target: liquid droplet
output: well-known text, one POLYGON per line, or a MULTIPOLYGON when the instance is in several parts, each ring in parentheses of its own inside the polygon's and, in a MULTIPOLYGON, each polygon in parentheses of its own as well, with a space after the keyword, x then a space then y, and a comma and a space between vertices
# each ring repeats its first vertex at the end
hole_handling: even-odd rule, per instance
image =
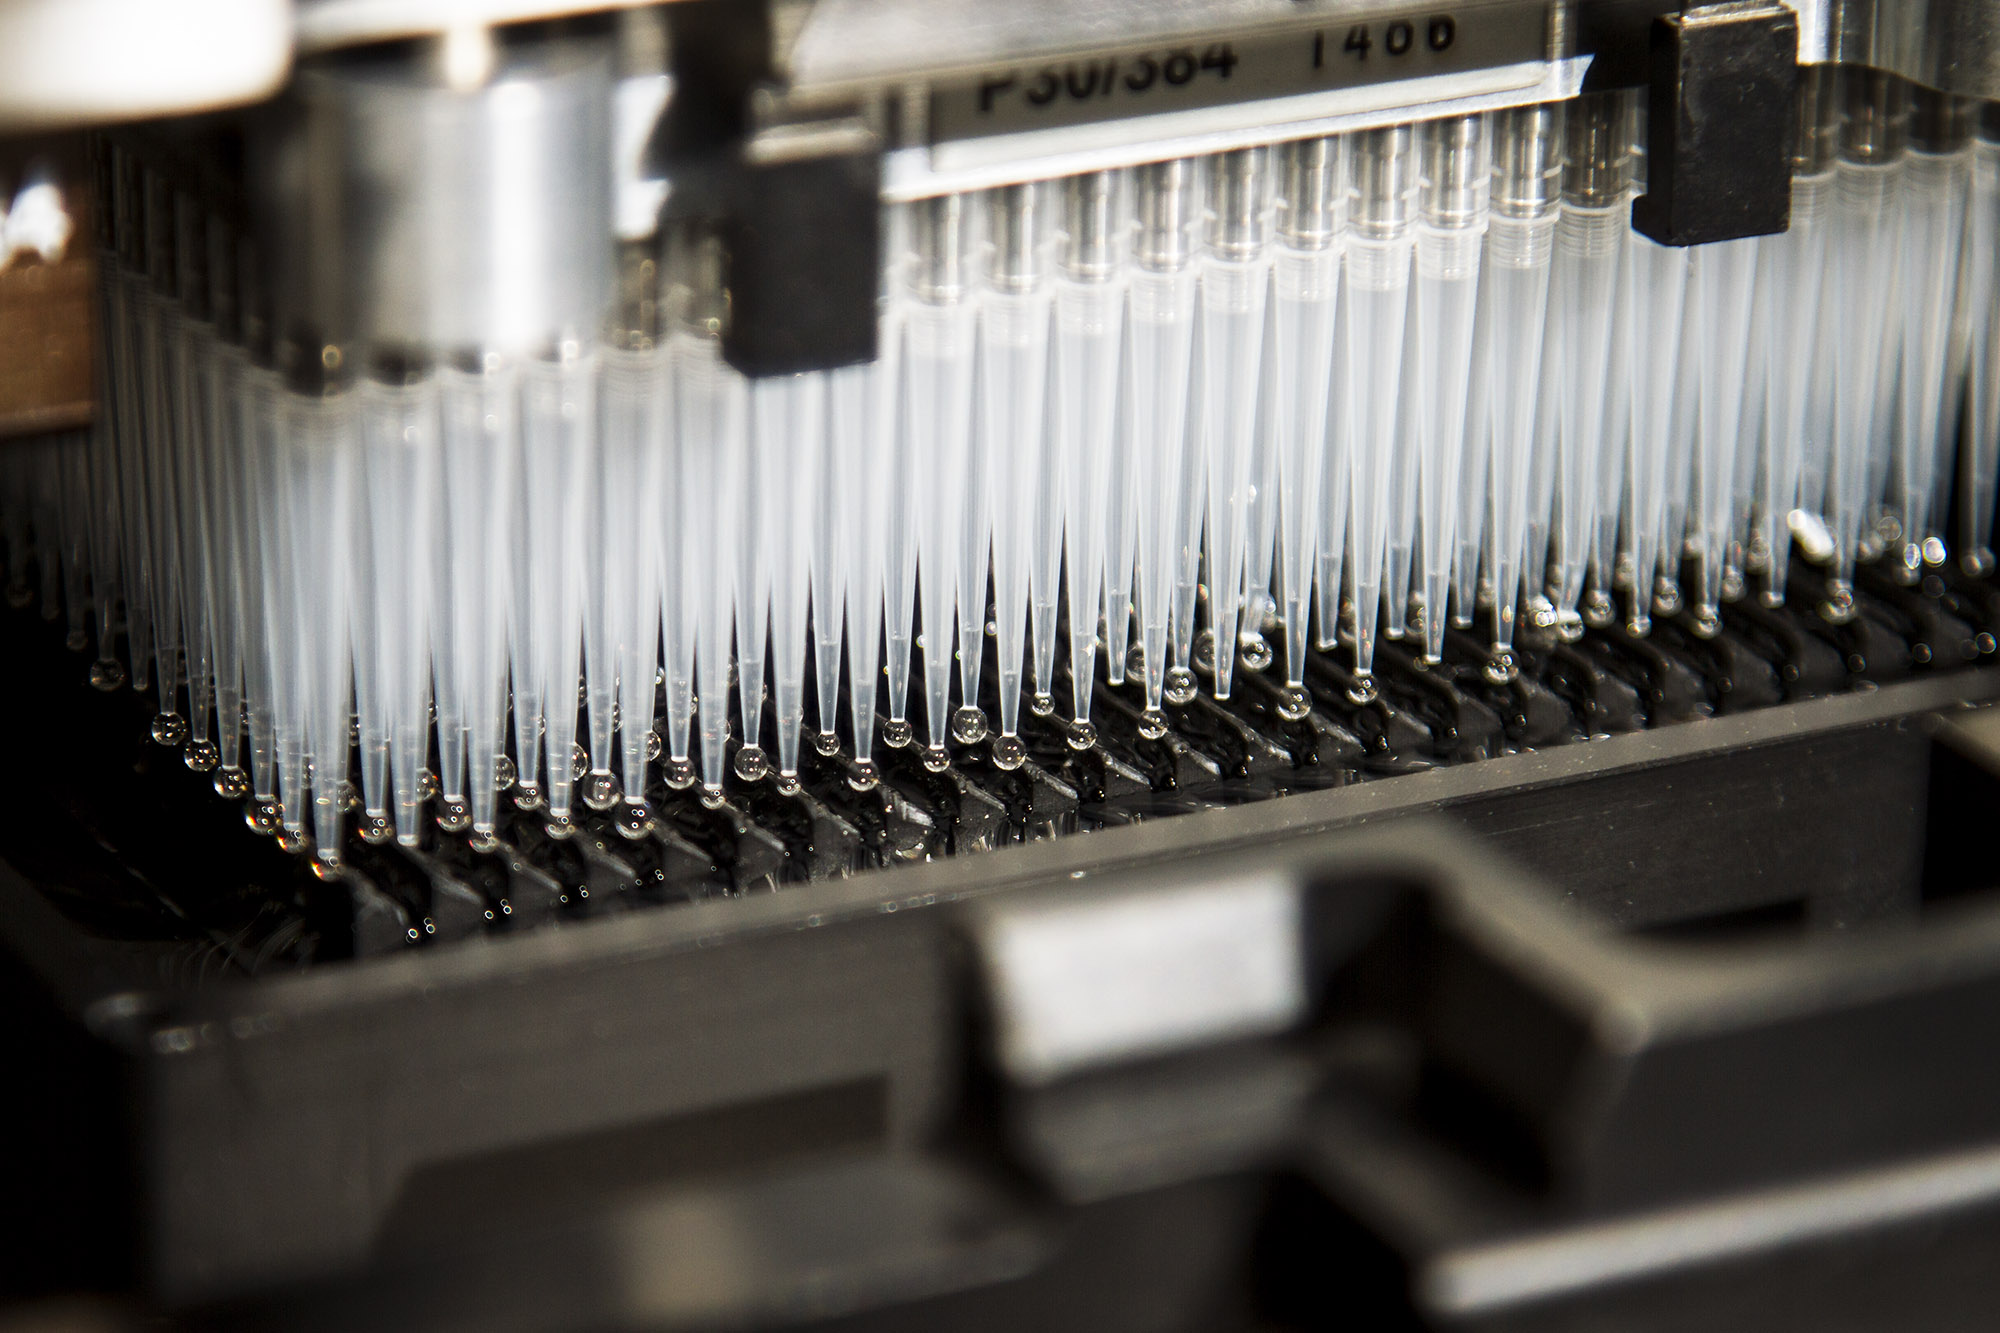
POLYGON ((687 790, 695 784, 696 780, 695 766, 690 758, 669 759, 663 767, 663 780, 669 789, 679 791, 687 790))
POLYGON ((171 747, 182 745, 188 737, 188 725, 185 719, 173 712, 162 712, 153 718, 150 729, 152 738, 158 744, 171 747))
POLYGON ((1088 751, 1096 745, 1097 733, 1093 724, 1089 720, 1078 719, 1071 722, 1065 732, 1065 741, 1071 749, 1080 752, 1088 751))
POLYGON ((614 826, 619 834, 628 840, 637 841, 651 836, 656 826, 656 819, 649 806, 644 801, 626 802, 620 810, 614 822, 614 826))
POLYGON ((1358 671, 1346 692, 1346 696, 1350 702, 1358 706, 1364 706, 1374 703, 1379 697, 1379 688, 1372 672, 1358 671))
POLYGON ((454 800, 446 800, 441 803, 436 818, 439 828, 448 833, 463 833, 471 827, 471 818, 468 806, 464 801, 454 800))
POLYGON ((994 766, 1004 771, 1015 771, 1023 766, 1027 758, 1026 745, 1016 735, 1001 735, 994 739, 991 746, 991 758, 994 766))
POLYGON ((910 746, 914 739, 914 727, 905 719, 890 718, 881 723, 881 738, 884 744, 893 749, 901 749, 910 746))
POLYGON ((441 790, 439 777, 429 769, 420 769, 417 776, 417 794, 420 802, 428 802, 437 799, 441 790))
POLYGON ((1656 582, 1654 590, 1654 614, 1662 616, 1671 616, 1679 613, 1682 605, 1682 594, 1677 582, 1662 575, 1656 582))
POLYGON ((1491 651, 1484 669, 1485 676, 1493 684, 1504 685, 1513 683, 1518 678, 1519 666, 1516 654, 1510 646, 1496 645, 1491 651))
POLYGON ((664 740, 658 732, 649 728, 645 733, 643 744, 645 757, 648 762, 657 762, 660 758, 664 751, 664 740))
POLYGON ((1156 710, 1145 710, 1137 721, 1137 729, 1140 736, 1149 740, 1158 740, 1164 738, 1169 732, 1169 724, 1164 714, 1156 710))
POLYGON ((814 735, 814 749, 820 756, 830 758, 839 754, 841 742, 838 733, 834 731, 820 731, 814 735))
POLYGON ((601 812, 610 810, 618 802, 620 794, 619 784, 615 776, 607 772, 590 773, 584 780, 582 786, 582 799, 590 809, 601 812))
POLYGON ((1961 556, 1961 565, 1965 572, 1975 577, 1984 578, 1994 571, 1996 563, 1996 556, 1991 550, 1984 548, 1967 549, 1961 556))
POLYGON ((529 813, 537 812, 546 807, 546 800, 538 785, 530 783, 518 783, 513 790, 512 798, 517 809, 529 813))
POLYGON ((1703 606, 1695 609, 1692 616, 1691 628, 1696 635, 1703 639, 1713 639, 1721 633, 1722 621, 1715 608, 1703 606))
POLYGON ((942 747, 927 747, 923 753, 922 760, 924 768, 933 773, 941 773, 949 769, 951 761, 948 751, 942 747))
POLYGON ((281 825, 276 831, 275 837, 279 848, 288 853, 302 853, 310 848, 310 840, 303 832, 286 828, 281 825))
POLYGON ((759 745, 750 744, 740 747, 735 756, 733 766, 736 776, 745 783, 761 782, 770 773, 770 765, 767 756, 759 745))
POLYGON ((573 781, 579 781, 584 778, 588 771, 589 765, 588 755, 584 747, 580 744, 573 744, 571 752, 571 777, 573 781))
POLYGON ((1725 569, 1721 582, 1720 593, 1722 600, 1729 602, 1740 601, 1747 591, 1747 582, 1743 570, 1732 565, 1725 569))
POLYGON ((1048 717, 1054 714, 1055 708, 1055 701, 1052 695, 1043 693, 1037 693, 1031 696, 1029 707, 1032 714, 1038 717, 1048 717))
POLYGON ((545 831, 550 838, 560 841, 566 841, 574 837, 578 827, 570 815, 550 815, 544 822, 545 831))
POLYGON ((6 594, 8 604, 15 609, 24 609, 33 604, 35 597, 33 588, 25 583, 9 583, 6 594))
POLYGON ((1163 684, 1163 691, 1166 701, 1177 706, 1183 706, 1192 702, 1198 693, 1198 683, 1193 672, 1183 665, 1168 669, 1163 684))
POLYGON ((363 802, 358 788, 350 781, 342 780, 335 785, 332 796, 334 803, 345 813, 355 813, 362 809, 363 802))
POLYGON ((468 848, 482 854, 489 854, 499 849, 500 841, 495 833, 489 830, 474 830, 467 838, 468 848))
POLYGON ((212 784, 217 795, 227 800, 241 800, 250 794, 250 782, 247 774, 241 768, 223 768, 216 772, 212 784))
POLYGON ((184 753, 184 763, 192 772, 208 772, 214 769, 219 761, 219 749, 212 741, 197 741, 188 745, 184 753))
POLYGON ((101 691, 113 691, 121 687, 126 681, 126 673, 122 664, 114 659, 104 658, 94 662, 90 668, 89 677, 92 686, 101 691))
POLYGON ((856 762, 848 778, 849 787, 857 792, 866 792, 874 790, 879 784, 880 780, 876 766, 872 761, 862 760, 856 762))
POLYGON ((321 851, 314 861, 312 867, 314 875, 323 882, 336 882, 344 876, 345 870, 344 864, 337 852, 321 851))
POLYGON ((988 723, 983 711, 975 706, 965 706, 956 710, 952 716, 950 727, 952 738, 962 745, 973 745, 985 739, 988 733, 988 723))
POLYGON ((1585 593, 1581 613, 1582 621, 1589 626, 1600 629, 1607 628, 1615 622, 1616 614, 1613 599, 1605 589, 1593 587, 1585 593))
POLYGON ((496 788, 500 791, 505 791, 514 786, 519 777, 518 766, 512 757, 502 754, 496 758, 494 779, 496 788))
POLYGON ((66 636, 65 645, 68 650, 75 652, 80 652, 87 648, 89 640, 87 633, 81 629, 72 631, 66 636))
POLYGON ((378 813, 367 813, 357 823, 357 832, 364 842, 375 846, 384 845, 394 838, 394 830, 392 822, 386 814, 378 813))
POLYGON ((1250 634, 1239 639, 1239 660, 1244 667, 1254 672, 1262 672, 1272 664, 1274 653, 1269 641, 1261 634, 1250 634))
POLYGON ((1216 666, 1216 635, 1212 629, 1204 629, 1197 635, 1193 646, 1192 661, 1196 669, 1208 674, 1213 674, 1216 666))
POLYGON ((796 772, 788 773, 780 772, 774 780, 774 788, 779 795, 786 796, 797 796, 801 790, 801 782, 796 772))
POLYGON ((1642 609, 1634 607, 1626 625, 1627 632, 1635 638, 1643 638, 1649 636, 1652 626, 1652 618, 1642 609))
POLYGON ((1828 595, 1821 605, 1820 614, 1829 622, 1838 625, 1844 625, 1853 622, 1857 610, 1853 588, 1845 582, 1837 579, 1828 581, 1828 595))
POLYGON ((255 801, 246 806, 244 813, 245 823, 254 832, 268 836, 276 833, 280 826, 281 820, 279 808, 275 802, 255 801))
POLYGON ((1128 673, 1143 678, 1146 670, 1146 654, 1143 644, 1134 642, 1129 646, 1126 656, 1126 668, 1128 673))
POLYGON ((722 807, 726 802, 720 786, 704 784, 699 795, 700 802, 705 808, 714 809, 722 807))
POLYGON ((1289 685, 1281 693, 1276 708, 1278 715, 1283 719, 1290 722, 1302 721, 1310 715, 1312 699, 1310 694, 1303 686, 1289 685))

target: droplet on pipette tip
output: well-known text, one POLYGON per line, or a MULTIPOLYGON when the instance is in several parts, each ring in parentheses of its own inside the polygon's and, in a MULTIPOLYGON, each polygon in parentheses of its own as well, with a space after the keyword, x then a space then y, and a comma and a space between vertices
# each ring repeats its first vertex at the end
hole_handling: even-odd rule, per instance
POLYGON ((644 752, 647 762, 657 762, 664 751, 664 740, 657 731, 649 728, 644 735, 644 752))
POLYGON ((1941 538, 1934 535, 1925 539, 1920 548, 1923 561, 1926 565, 1935 568, 1945 564, 1948 554, 1944 543, 1941 538))
POLYGON ((1556 614, 1553 628, 1558 638, 1565 643, 1577 643, 1583 638, 1585 631, 1584 619, 1580 613, 1573 611, 1560 611, 1556 614))
POLYGON ((174 747, 183 744, 188 736, 188 725, 185 719, 173 712, 162 712, 152 719, 150 730, 152 739, 160 745, 174 747))
POLYGON ((292 830, 281 825, 275 831, 275 839, 279 848, 288 853, 299 853, 308 850, 312 844, 309 837, 301 831, 292 830))
POLYGON ((768 757, 760 745, 746 744, 737 751, 733 763, 734 773, 744 783, 754 783, 762 781, 771 772, 768 757))
POLYGON ((643 801, 625 801, 614 820, 614 826, 619 834, 628 840, 635 841, 643 840, 652 834, 656 826, 656 819, 650 807, 643 801))
POLYGON ((1519 672, 1517 656, 1510 646, 1497 645, 1491 650, 1484 668, 1484 674, 1489 681, 1497 685, 1509 684, 1515 681, 1519 672))
POLYGON ((1302 685, 1288 685, 1280 693, 1276 708, 1279 717, 1285 721, 1296 722, 1304 720, 1311 712, 1311 695, 1302 685))
POLYGON ((595 772, 587 775, 582 783, 581 794, 584 803, 592 810, 601 812, 611 810, 620 798, 620 790, 617 778, 609 772, 595 772))
POLYGON ((1678 614, 1683 604, 1683 598, 1678 582, 1665 576, 1660 576, 1655 582, 1653 598, 1654 614, 1660 616, 1672 616, 1678 614))
POLYGON ((246 806, 244 813, 246 825, 253 831, 267 836, 275 833, 281 825, 281 811, 276 802, 264 801, 253 801, 246 806))
POLYGON ((347 780, 342 780, 335 785, 332 795, 332 801, 343 813, 352 814, 361 811, 363 804, 359 788, 347 780))
POLYGON ((696 772, 694 762, 689 758, 668 759, 663 766, 663 781, 670 790, 683 791, 692 787, 696 781, 696 772))
POLYGON ((250 795, 250 784, 248 776, 241 768, 218 768, 212 782, 213 788, 218 796, 230 800, 239 800, 250 795))
POLYGON ((544 821, 544 827, 548 836, 559 841, 565 841, 573 838, 578 828, 575 821, 570 815, 551 814, 544 821))
POLYGON ((941 773, 949 769, 951 762, 949 752, 942 746, 926 747, 922 755, 922 763, 926 770, 933 773, 941 773))
POLYGON ((418 770, 417 779, 417 795, 420 802, 428 802, 437 799, 441 791, 439 777, 432 771, 426 768, 418 770))
POLYGON ((1372 672, 1357 671, 1352 682, 1346 691, 1346 695, 1350 702, 1358 706, 1372 704, 1379 696, 1379 689, 1372 672))
POLYGON ((1615 605, 1609 591, 1594 586, 1585 593, 1581 609, 1581 620, 1590 627, 1602 629, 1613 625, 1616 617, 1615 605))
POLYGON ((961 745, 972 745, 984 740, 988 733, 988 723, 983 711, 975 706, 967 705, 959 708, 952 715, 950 722, 950 731, 953 739, 961 745))
POLYGON ((1026 745, 1015 735, 1001 735, 994 738, 991 747, 991 758, 995 767, 1005 771, 1014 771, 1022 767, 1027 758, 1026 745))
POLYGON ((836 756, 840 751, 841 742, 837 732, 828 730, 817 732, 814 737, 814 749, 820 756, 830 758, 836 756))
POLYGON ((573 781, 581 781, 589 771, 589 759, 588 754, 584 746, 580 744, 572 744, 571 751, 571 777, 573 781))
POLYGON ((385 844, 394 839, 394 829, 392 821, 386 813, 378 812, 367 812, 357 822, 356 829, 362 840, 367 844, 377 846, 385 844))
POLYGON ((905 719, 889 718, 881 722, 881 738, 883 743, 890 748, 895 749, 905 748, 912 744, 915 735, 913 726, 905 719))
POLYGON ((526 813, 535 813, 546 807, 546 801, 538 785, 533 783, 520 782, 516 784, 512 791, 512 798, 517 809, 526 813))
POLYGON ((76 629, 69 632, 65 639, 65 647, 72 652, 80 652, 87 648, 89 641, 89 635, 82 629, 76 629))
POLYGON ((1650 635, 1653 623, 1652 618, 1642 606, 1634 605, 1627 619, 1626 630, 1633 638, 1644 638, 1650 635))
POLYGON ((848 776, 848 784, 855 792, 866 792, 874 790, 879 784, 879 773, 873 761, 861 760, 855 763, 848 776))
POLYGON ((6 598, 10 606, 15 609, 25 609, 33 603, 35 595, 32 586, 24 582, 10 582, 6 591, 6 598))
POLYGON ((1125 667, 1129 674, 1143 677, 1146 670, 1146 655, 1143 643, 1133 642, 1129 647, 1126 654, 1125 667))
POLYGON ((1141 713, 1137 723, 1137 731, 1142 738, 1149 740, 1160 740, 1168 734, 1170 728, 1167 720, 1163 713, 1150 709, 1141 713))
POLYGON ((199 773, 208 772, 214 769, 219 761, 220 752, 219 747, 210 741, 196 741, 189 744, 184 752, 184 763, 192 771, 199 773))
POLYGON ((798 795, 803 788, 798 775, 795 771, 791 772, 780 771, 774 778, 774 789, 779 795, 788 797, 798 795))
POLYGON ((336 882, 344 876, 345 866, 337 851, 321 849, 314 859, 312 865, 313 874, 323 882, 336 882))
POLYGON ((1096 729, 1092 723, 1082 718, 1070 721, 1065 731, 1065 741, 1072 750, 1084 752, 1095 746, 1097 739, 1096 729))
POLYGON ((721 785, 704 783, 699 793, 698 799, 705 808, 714 809, 722 807, 726 803, 721 785))
POLYGON ((1722 600, 1726 602, 1740 601, 1747 592, 1747 582, 1743 570, 1731 566, 1725 569, 1721 582, 1720 595, 1722 600))
POLYGON ((1819 609, 1821 616, 1831 624, 1844 625, 1852 622, 1856 614, 1856 604, 1853 588, 1845 580, 1829 579, 1827 585, 1827 596, 1822 602, 1819 609))
POLYGON ((1269 642, 1262 633, 1254 632, 1240 636, 1238 647, 1240 663, 1250 671, 1261 672, 1267 669, 1274 659, 1274 652, 1269 642))
POLYGON ((1044 693, 1036 693, 1031 696, 1029 705, 1030 711, 1036 717, 1048 717, 1054 714, 1055 708, 1055 701, 1052 695, 1044 693))
POLYGON ((496 757, 494 781, 497 790, 505 791, 514 786, 519 778, 518 766, 511 756, 503 754, 496 757))
POLYGON ((1961 555, 1961 567, 1968 574, 1976 578, 1983 578, 1992 573, 1996 565, 1996 555, 1988 548, 1966 548, 1961 555))
POLYGON ((1198 633, 1195 639, 1192 652, 1193 665, 1197 670, 1213 675, 1216 667, 1216 636, 1213 630, 1205 628, 1198 633))
POLYGON ((445 800, 440 803, 436 819, 439 828, 448 833, 463 833, 471 827, 471 816, 467 802, 456 800, 445 800))
POLYGON ((1183 665, 1168 669, 1163 682, 1163 693, 1167 702, 1179 706, 1191 703, 1198 693, 1198 683, 1193 672, 1183 665))
POLYGON ((1704 640, 1716 638, 1722 630, 1722 620, 1714 607, 1697 606, 1692 613, 1690 627, 1696 636, 1704 640))
POLYGON ((467 837, 467 844, 470 849, 478 853, 487 854, 498 850, 501 845, 496 833, 490 830, 480 830, 475 828, 467 837))

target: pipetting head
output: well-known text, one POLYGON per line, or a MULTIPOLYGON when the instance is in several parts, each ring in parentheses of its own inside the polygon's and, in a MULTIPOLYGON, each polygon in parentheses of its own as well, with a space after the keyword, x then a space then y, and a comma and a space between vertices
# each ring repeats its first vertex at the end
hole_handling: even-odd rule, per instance
POLYGON ((1912 89, 1909 124, 1910 146, 1917 151, 1933 154, 1948 154, 1966 146, 1972 139, 1978 104, 1971 99, 1915 85, 1912 89))
POLYGON ((1626 199, 1632 187, 1635 169, 1632 125, 1637 95, 1624 91, 1586 94, 1571 104, 1565 131, 1567 155, 1563 181, 1564 202, 1580 208, 1609 208, 1626 199))
POLYGON ((1063 273, 1072 281, 1094 283, 1107 281, 1116 274, 1123 261, 1128 229, 1125 208, 1124 174, 1116 171, 1098 171, 1068 177, 1061 182, 1060 261, 1063 273))
POLYGON ((1562 201, 1562 108, 1545 102, 1539 106, 1519 106, 1495 113, 1492 129, 1494 176, 1492 183, 1492 211, 1507 218, 1546 218, 1562 201))
POLYGON ((1468 116, 1429 121, 1420 126, 1420 172, 1419 201, 1423 219, 1428 226, 1457 230, 1483 225, 1488 215, 1492 176, 1492 140, 1486 116, 1468 116))
POLYGON ((1902 155, 1908 143, 1910 87, 1901 77, 1881 71, 1856 67, 1842 70, 1842 120, 1840 136, 1840 156, 1843 161, 1862 165, 1892 162, 1902 155))
POLYGON ((986 230, 985 263, 987 285, 999 292, 1025 293, 1035 290, 1044 278, 1046 214, 1041 185, 1034 183, 1007 185, 984 192, 986 230))
POLYGON ((1157 272, 1179 271, 1191 261, 1194 251, 1194 228, 1198 213, 1196 186, 1201 171, 1195 159, 1178 159, 1134 168, 1135 220, 1133 259, 1144 269, 1157 272))
POLYGON ((1335 246, 1345 228, 1347 197, 1343 140, 1336 135, 1285 143, 1279 149, 1276 214, 1278 235, 1283 244, 1295 250, 1323 250, 1335 246))
POLYGON ((1270 181, 1267 150, 1260 146, 1223 152, 1210 160, 1207 173, 1203 239, 1210 253, 1222 259, 1239 261, 1255 258, 1263 250, 1269 235, 1270 181))
POLYGON ((1389 239, 1403 234, 1413 219, 1418 179, 1414 128, 1408 124, 1367 130, 1350 137, 1348 155, 1350 170, 1349 195, 1349 224, 1355 235, 1367 239, 1389 239))
POLYGON ((950 194, 916 201, 907 205, 910 237, 908 280, 912 295, 929 305, 953 305, 966 295, 966 270, 970 247, 970 223, 964 194, 950 194))
POLYGON ((1795 176, 1809 176, 1823 173, 1832 167, 1839 153, 1842 120, 1841 83, 1836 71, 1824 66, 1801 67, 1798 95, 1796 128, 1791 168, 1795 176))

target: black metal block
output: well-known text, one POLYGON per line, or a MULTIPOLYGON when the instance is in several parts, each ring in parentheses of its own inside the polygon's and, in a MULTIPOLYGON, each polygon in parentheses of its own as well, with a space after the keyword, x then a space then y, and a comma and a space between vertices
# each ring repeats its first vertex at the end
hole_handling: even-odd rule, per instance
POLYGON ((1793 10, 1782 4, 1743 2, 1697 6, 1655 20, 1649 112, 1648 193, 1633 203, 1634 227, 1661 244, 1683 247, 1784 232, 1790 222, 1790 163, 1798 77, 1798 25, 1793 10))

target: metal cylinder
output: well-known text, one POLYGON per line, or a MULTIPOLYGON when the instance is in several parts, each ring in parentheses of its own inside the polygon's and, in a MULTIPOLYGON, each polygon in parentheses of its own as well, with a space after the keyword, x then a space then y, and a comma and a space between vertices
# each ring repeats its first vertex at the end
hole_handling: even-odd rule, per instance
POLYGON ((1633 179, 1631 116, 1633 97, 1623 91, 1588 95, 1574 101, 1566 129, 1568 155, 1563 184, 1564 201, 1579 207, 1598 208, 1612 206, 1628 195, 1633 179))
POLYGON ((1554 104, 1542 104, 1497 112, 1493 127, 1494 149, 1491 207, 1496 215, 1517 218, 1545 217, 1560 203, 1564 156, 1562 110, 1554 104))
POLYGON ((1283 243, 1297 250, 1324 250, 1338 242, 1346 202, 1341 140, 1333 136, 1283 144, 1280 152, 1278 230, 1283 243))
POLYGON ((1977 104, 1970 99, 1917 86, 1912 88, 1910 124, 1910 145, 1919 151, 1937 154, 1955 152, 1971 141, 1977 104))
POLYGON ((1840 82, 1837 72, 1828 67, 1810 66, 1801 69, 1798 100, 1798 117, 1793 157, 1793 175, 1798 176, 1816 175, 1830 169, 1838 155, 1841 123, 1840 82))
POLYGON ((1484 224, 1491 187, 1491 148, 1485 116, 1468 116, 1429 122, 1421 126, 1420 205, 1425 221, 1431 226, 1452 229, 1484 224))
POLYGON ((1040 217, 1041 195, 1037 184, 1014 184, 986 191, 988 237, 991 244, 987 259, 988 281, 995 290, 1009 292, 1034 291, 1043 277, 1040 217))
POLYGON ((1352 188, 1349 217, 1356 233, 1370 239, 1400 235, 1411 222, 1418 176, 1414 130, 1408 124, 1360 132, 1351 138, 1352 188))
POLYGON ((1855 68, 1842 71, 1843 117, 1840 140, 1840 155, 1844 160, 1858 164, 1891 162, 1903 153, 1908 139, 1909 84, 1897 76, 1876 70, 1855 68))
POLYGON ((276 221, 264 238, 274 256, 280 316, 293 336, 364 347, 416 347, 451 353, 535 354, 561 341, 597 335, 612 305, 616 269, 611 221, 611 54, 604 44, 550 40, 499 51, 489 78, 473 88, 454 87, 430 63, 415 57, 332 65, 299 75, 297 117, 278 145, 276 221))
POLYGON ((1192 159, 1182 159, 1144 165, 1135 169, 1136 217, 1134 258, 1139 265, 1153 271, 1176 271, 1192 260, 1192 234, 1196 205, 1194 188, 1198 167, 1192 159))
POLYGON ((1267 240, 1267 188, 1266 151, 1261 148, 1246 148, 1220 153, 1210 163, 1207 180, 1207 203, 1204 238, 1211 252, 1223 259, 1238 260, 1252 258, 1261 251, 1267 240))
POLYGON ((1062 268, 1067 277, 1080 282, 1101 282, 1109 279, 1116 272, 1120 248, 1117 174, 1108 170, 1069 177, 1062 182, 1062 268))
POLYGON ((923 302, 941 305, 954 303, 964 297, 966 264, 969 236, 964 194, 952 194, 917 201, 910 205, 912 262, 911 290, 923 302))

